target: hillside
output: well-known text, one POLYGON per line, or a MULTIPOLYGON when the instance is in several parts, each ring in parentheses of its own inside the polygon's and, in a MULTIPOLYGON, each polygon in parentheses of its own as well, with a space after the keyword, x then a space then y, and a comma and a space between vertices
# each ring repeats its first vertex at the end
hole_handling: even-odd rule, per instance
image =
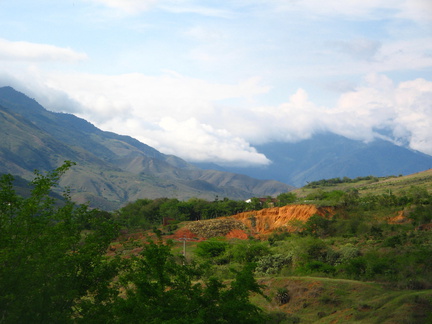
POLYGON ((244 212, 231 216, 233 218, 243 223, 252 231, 257 234, 270 234, 276 231, 285 231, 292 232, 297 228, 295 224, 307 222, 310 217, 314 215, 318 215, 326 218, 330 218, 334 214, 334 210, 329 207, 318 207, 314 205, 302 205, 294 204, 281 207, 266 208, 261 210, 244 212))
POLYGON ((235 199, 244 199, 255 196, 270 196, 291 190, 291 186, 273 180, 258 180, 244 175, 213 170, 202 170, 174 156, 162 154, 153 148, 130 137, 102 131, 86 121, 69 114, 49 112, 33 100, 9 87, 2 87, 0 91, 0 128, 2 139, 0 143, 0 172, 14 174, 28 180, 32 179, 34 170, 46 171, 54 169, 62 164, 66 159, 78 163, 61 181, 61 187, 70 187, 73 200, 80 203, 90 202, 90 206, 108 210, 116 209, 127 202, 142 198, 174 197, 180 199, 196 197, 212 200, 217 196, 235 199))
POLYGON ((304 197, 318 191, 318 190, 326 192, 337 190, 341 190, 345 191, 355 189, 360 196, 370 195, 389 194, 387 193, 400 194, 408 191, 413 187, 421 187, 425 189, 429 192, 432 192, 432 169, 403 176, 371 177, 365 177, 366 179, 359 178, 359 179, 354 178, 353 181, 347 182, 342 178, 340 183, 334 183, 325 180, 313 182, 301 188, 296 189, 291 192, 295 194, 299 197, 304 197))

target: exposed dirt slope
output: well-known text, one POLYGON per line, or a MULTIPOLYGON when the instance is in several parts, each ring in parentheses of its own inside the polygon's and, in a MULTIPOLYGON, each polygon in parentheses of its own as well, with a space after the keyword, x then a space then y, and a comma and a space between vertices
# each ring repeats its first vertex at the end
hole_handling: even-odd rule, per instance
POLYGON ((263 210, 240 213, 229 217, 235 218, 240 221, 253 231, 262 234, 268 234, 278 229, 284 229, 290 231, 296 230, 296 222, 306 222, 309 218, 315 214, 325 217, 330 217, 335 213, 331 207, 318 207, 314 205, 286 205, 288 206, 261 209, 263 210))

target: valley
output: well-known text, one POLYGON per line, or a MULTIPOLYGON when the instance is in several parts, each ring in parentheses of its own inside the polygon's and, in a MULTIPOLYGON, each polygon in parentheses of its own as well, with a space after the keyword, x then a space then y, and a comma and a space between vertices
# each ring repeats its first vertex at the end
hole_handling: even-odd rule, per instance
MULTIPOLYGON (((0 88, 1 157, 0 218, 0 278, 3 289, 0 295, 0 316, 6 323, 27 322, 85 322, 124 323, 128 322, 181 323, 360 323, 428 323, 432 321, 432 169, 406 174, 401 173, 381 175, 379 169, 366 169, 372 174, 362 174, 352 178, 329 171, 314 174, 319 178, 297 188, 275 180, 262 180, 238 173, 200 168, 177 157, 164 154, 132 138, 103 131, 72 115, 49 112, 33 100, 10 88, 0 88), (334 176, 320 178, 326 172, 334 176)), ((419 169, 429 164, 429 157, 416 153, 407 157, 419 169)))

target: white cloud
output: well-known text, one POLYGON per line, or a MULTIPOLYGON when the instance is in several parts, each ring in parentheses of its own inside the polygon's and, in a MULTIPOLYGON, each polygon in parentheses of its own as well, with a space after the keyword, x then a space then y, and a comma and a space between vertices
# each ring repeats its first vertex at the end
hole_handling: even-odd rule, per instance
POLYGON ((0 38, 0 60, 11 61, 25 61, 30 62, 53 61, 73 62, 87 59, 87 55, 84 53, 80 53, 68 48, 63 48, 46 44, 40 44, 21 41, 11 41, 0 38))
POLYGON ((166 117, 161 120, 160 125, 161 129, 151 133, 154 134, 159 133, 158 139, 161 149, 168 153, 179 155, 190 161, 209 162, 218 163, 222 165, 264 165, 271 162, 263 155, 259 153, 246 141, 242 138, 234 136, 225 129, 216 129, 212 126, 201 122, 193 118, 180 122, 172 117, 166 117))
POLYGON ((396 85, 387 77, 380 75, 370 75, 366 80, 366 85, 346 94, 342 95, 338 104, 332 111, 335 123, 329 126, 332 131, 351 138, 366 140, 371 140, 376 137, 380 137, 382 132, 390 132, 390 139, 402 143, 407 143, 413 149, 432 155, 432 105, 432 82, 422 79, 403 82, 396 85))
POLYGON ((89 0, 95 2, 100 3, 109 7, 122 10, 128 13, 138 13, 144 11, 146 11, 152 8, 158 3, 161 1, 159 0, 89 0))
POLYGON ((402 18, 409 19, 416 21, 423 22, 432 22, 432 2, 428 0, 404 0, 400 6, 400 10, 397 15, 402 18))
POLYGON ((397 0, 393 1, 385 0, 352 0, 348 1, 332 0, 328 0, 324 3, 319 0, 306 0, 296 1, 274 0, 257 0, 257 2, 262 2, 271 3, 278 11, 297 11, 306 12, 310 15, 317 15, 325 17, 332 16, 343 16, 352 19, 378 19, 394 17, 412 20, 419 22, 430 22, 432 19, 432 5, 430 1, 426 0, 397 0))

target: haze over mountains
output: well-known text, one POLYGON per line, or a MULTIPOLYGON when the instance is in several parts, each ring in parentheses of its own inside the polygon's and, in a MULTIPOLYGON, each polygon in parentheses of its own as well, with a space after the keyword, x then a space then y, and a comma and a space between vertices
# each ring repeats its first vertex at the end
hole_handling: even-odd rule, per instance
POLYGON ((266 167, 224 168, 213 165, 213 168, 231 172, 241 172, 260 179, 273 179, 299 187, 305 186, 308 182, 338 177, 346 177, 353 178, 371 175, 375 176, 406 175, 426 170, 432 168, 432 156, 396 145, 388 141, 377 139, 368 143, 349 139, 339 135, 328 133, 316 135, 309 139, 294 143, 272 143, 256 146, 257 150, 271 160, 272 164, 266 167))
POLYGON ((54 169, 67 160, 78 163, 62 179, 60 184, 71 188, 72 198, 79 203, 89 202, 91 206, 110 210, 117 208, 127 202, 142 198, 174 197, 180 199, 195 197, 209 199, 228 197, 232 199, 244 199, 255 196, 276 195, 290 190, 294 187, 272 180, 259 180, 243 175, 211 170, 203 170, 177 157, 164 154, 130 137, 102 131, 86 121, 70 114, 48 112, 35 101, 9 87, 2 87, 0 91, 0 127, 1 131, 0 158, 0 173, 9 173, 21 176, 26 179, 33 179, 33 170, 45 171, 54 169))
POLYGON ((215 164, 192 164, 172 155, 167 155, 130 137, 103 131, 86 121, 71 114, 49 112, 32 99, 10 87, 2 87, 0 91, 0 125, 1 129, 0 156, 0 173, 9 173, 21 176, 26 179, 32 179, 34 168, 43 171, 52 170, 67 159, 77 163, 62 180, 61 185, 71 187, 73 200, 81 203, 89 201, 91 206, 107 209, 115 209, 127 202, 142 198, 174 197, 180 199, 195 197, 212 200, 218 197, 236 199, 273 195, 292 190, 292 185, 299 187, 310 181, 338 177, 405 175, 432 168, 432 156, 415 151, 381 140, 365 143, 329 133, 316 135, 310 139, 295 143, 272 143, 256 146, 257 150, 273 162, 267 167, 221 167, 215 164))

